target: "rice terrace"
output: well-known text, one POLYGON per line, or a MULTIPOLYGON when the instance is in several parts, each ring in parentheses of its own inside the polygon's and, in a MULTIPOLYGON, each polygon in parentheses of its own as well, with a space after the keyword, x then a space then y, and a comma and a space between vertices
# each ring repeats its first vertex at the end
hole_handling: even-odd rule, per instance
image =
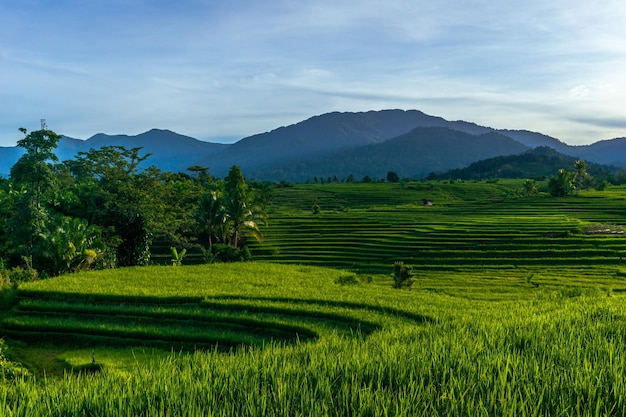
POLYGON ((0 387, 0 416, 580 416, 622 416, 626 411, 626 264, 622 262, 626 252, 626 186, 609 184, 604 190, 582 190, 561 198, 548 195, 545 182, 538 182, 539 192, 529 196, 521 192, 522 180, 472 181, 425 181, 300 184, 273 188, 262 241, 249 241, 250 262, 203 263, 202 253, 192 248, 176 265, 165 247, 153 246, 153 265, 77 272, 20 284, 17 289, 3 292, 1 321, 3 381, 0 387), (394 264, 410 268, 412 282, 394 289, 394 264))

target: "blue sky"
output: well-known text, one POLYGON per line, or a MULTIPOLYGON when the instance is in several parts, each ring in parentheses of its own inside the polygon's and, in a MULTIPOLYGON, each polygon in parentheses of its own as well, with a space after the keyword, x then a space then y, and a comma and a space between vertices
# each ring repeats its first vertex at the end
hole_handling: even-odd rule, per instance
POLYGON ((626 136, 626 4, 621 0, 507 0, 499 2, 491 0, 315 0, 174 0, 1 0, 0 5, 0 146, 12 146, 22 137, 18 127, 37 130, 42 117, 55 132, 83 139, 99 133, 136 135, 152 128, 168 129, 203 140, 232 141, 332 111, 362 111, 394 108, 415 109, 451 120, 461 119, 496 128, 525 129, 542 132, 574 145, 626 136))

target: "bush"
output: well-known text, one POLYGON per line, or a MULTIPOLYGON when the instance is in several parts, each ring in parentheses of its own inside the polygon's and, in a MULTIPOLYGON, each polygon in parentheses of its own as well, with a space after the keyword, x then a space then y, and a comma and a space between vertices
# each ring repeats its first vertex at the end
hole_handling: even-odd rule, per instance
POLYGON ((38 271, 28 266, 25 268, 19 266, 12 268, 9 272, 9 278, 10 282, 16 284, 24 282, 30 282, 38 280, 38 271))
POLYGON ((347 275, 342 275, 335 279, 335 283, 341 285, 355 285, 359 284, 359 280, 355 274, 349 274, 347 275))
POLYGON ((244 246, 243 248, 236 248, 233 246, 225 244, 213 244, 213 255, 212 260, 218 262, 238 262, 247 261, 251 259, 251 254, 248 248, 244 246))
POLYGON ((20 364, 11 361, 6 358, 6 354, 8 349, 3 339, 0 339, 0 380, 13 380, 22 378, 26 377, 30 375, 27 369, 20 364))
POLYGON ((393 287, 399 289, 405 287, 410 288, 413 283, 413 274, 411 266, 404 265, 404 263, 400 261, 394 262, 394 280, 393 287))

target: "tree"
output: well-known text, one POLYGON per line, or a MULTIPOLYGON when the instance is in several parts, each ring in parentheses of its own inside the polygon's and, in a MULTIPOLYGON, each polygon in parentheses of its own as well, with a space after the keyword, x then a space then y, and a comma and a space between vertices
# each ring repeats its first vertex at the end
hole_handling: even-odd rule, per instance
POLYGON ((187 168, 187 170, 192 172, 193 177, 202 184, 206 184, 211 182, 213 178, 212 177, 209 172, 209 167, 205 167, 197 165, 192 166, 187 168))
POLYGON ((572 173, 563 169, 559 169, 557 175, 549 179, 548 188, 550 195, 557 197, 564 197, 568 195, 572 192, 573 188, 573 184, 572 173))
POLYGON ((239 167, 235 165, 230 169, 225 181, 224 207, 232 228, 231 243, 236 249, 242 239, 242 235, 244 230, 252 235, 252 236, 259 241, 263 239, 258 225, 266 223, 266 215, 254 192, 251 192, 239 167))
POLYGON ((395 183, 399 182, 400 180, 398 174, 392 171, 389 171, 387 174, 386 178, 388 182, 395 183))
POLYGON ((107 146, 80 153, 68 166, 78 182, 84 184, 80 189, 85 195, 80 194, 81 200, 85 202, 81 212, 74 214, 114 232, 114 236, 119 237, 120 241, 116 248, 118 266, 147 265, 150 260, 150 248, 155 231, 154 225, 158 216, 158 211, 163 210, 164 206, 155 194, 155 186, 159 180, 160 171, 156 168, 140 171, 139 165, 151 155, 139 155, 141 148, 126 149, 120 146, 107 146))
POLYGON ((40 254, 43 241, 42 237, 50 225, 50 209, 44 202, 44 195, 53 192, 55 179, 52 173, 50 162, 58 160, 54 152, 60 138, 55 132, 45 129, 28 133, 26 129, 20 128, 25 137, 16 143, 27 151, 11 168, 10 177, 14 188, 18 193, 14 206, 14 211, 8 223, 8 239, 11 253, 18 258, 26 258, 32 265, 37 263, 39 259, 33 259, 34 256, 40 254))
POLYGON ((11 179, 17 184, 24 184, 33 198, 33 202, 37 207, 41 207, 41 198, 46 187, 52 184, 53 180, 51 173, 50 161, 59 161, 53 150, 57 147, 60 136, 51 130, 43 129, 38 131, 34 131, 27 135, 27 129, 22 128, 18 129, 27 136, 17 142, 17 146, 24 148, 27 152, 11 167, 11 179))
POLYGON ((591 184, 591 179, 590 175, 587 171, 587 163, 582 160, 576 160, 574 166, 573 183, 578 190, 582 189, 586 189, 590 188, 591 184))
POLYGON ((536 194, 538 190, 536 182, 534 179, 525 179, 523 183, 524 192, 526 196, 527 198, 536 194))
POLYGON ((206 235, 209 243, 209 250, 212 250, 213 244, 215 239, 219 240, 223 240, 227 233, 227 215, 225 210, 222 190, 217 189, 206 192, 199 197, 199 202, 196 214, 196 218, 201 233, 206 235))

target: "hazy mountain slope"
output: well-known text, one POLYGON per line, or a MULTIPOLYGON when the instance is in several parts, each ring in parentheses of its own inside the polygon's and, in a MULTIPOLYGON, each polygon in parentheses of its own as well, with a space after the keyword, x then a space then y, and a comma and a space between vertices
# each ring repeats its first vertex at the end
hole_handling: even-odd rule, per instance
MULTIPOLYGON (((228 145, 205 142, 166 130, 154 129, 136 136, 97 134, 87 140, 62 137, 56 152, 60 160, 72 159, 78 152, 104 146, 119 145, 127 148, 142 147, 142 153, 153 153, 143 166, 155 165, 164 170, 184 172, 191 165, 207 165, 214 176, 223 177, 234 163, 241 166, 246 175, 260 179, 287 180, 303 180, 319 177, 355 175, 359 176, 384 177, 387 171, 392 170, 403 176, 423 176, 432 171, 443 171, 464 166, 485 158, 522 152, 526 148, 547 146, 562 153, 593 162, 626 167, 626 138, 607 140, 584 146, 570 146, 554 138, 539 133, 522 130, 497 130, 463 121, 450 121, 415 110, 385 110, 364 112, 328 113, 313 117, 295 124, 245 138, 234 144, 228 145), (432 129, 429 138, 418 135, 419 129, 442 128, 436 135, 432 129), (410 133, 413 138, 405 144, 400 138, 410 133)), ((20 148, 0 148, 0 175, 7 176, 11 167, 23 152, 20 148)))
POLYGON ((200 159, 197 163, 201 165, 210 165, 213 173, 224 175, 230 166, 237 164, 245 170, 256 170, 260 167, 285 163, 291 163, 328 155, 344 150, 381 142, 406 133, 419 126, 443 126, 474 134, 485 133, 491 129, 463 121, 451 122, 439 117, 431 116, 415 110, 384 110, 352 113, 341 113, 337 112, 320 115, 295 124, 245 138, 232 145, 220 154, 200 159))
POLYGON ((515 140, 531 148, 547 146, 558 151, 558 152, 570 155, 576 152, 576 147, 568 145, 555 138, 536 132, 524 130, 519 130, 497 129, 498 132, 515 140))
POLYGON ((142 165, 154 165, 163 170, 176 172, 180 171, 184 172, 200 155, 209 155, 217 153, 228 147, 228 145, 205 142, 167 130, 153 129, 149 131, 135 136, 97 134, 82 143, 82 152, 93 148, 97 149, 103 146, 123 146, 128 149, 142 147, 140 154, 152 154, 142 165))
POLYGON ((626 168, 626 138, 617 138, 615 139, 599 141, 590 145, 586 145, 577 147, 583 159, 603 164, 608 164, 626 168))
POLYGON ((24 149, 17 147, 0 147, 0 176, 5 178, 9 176, 10 170, 17 160, 24 154, 24 149))
POLYGON ((612 165, 626 167, 626 138, 617 138, 608 140, 604 140, 588 145, 573 146, 565 144, 559 140, 540 133, 521 130, 506 130, 502 129, 497 131, 512 138, 529 147, 540 147, 547 146, 557 151, 562 154, 600 164, 612 165))
POLYGON ((284 165, 276 165, 271 168, 252 170, 248 173, 253 177, 279 180, 302 181, 311 180, 315 177, 325 178, 336 176, 342 180, 351 174, 358 180, 366 175, 376 179, 385 178, 388 171, 394 171, 401 177, 420 178, 434 171, 444 171, 465 166, 475 161, 495 156, 522 153, 529 148, 510 138, 495 132, 491 132, 480 135, 473 135, 448 128, 436 127, 419 127, 408 133, 381 143, 363 146, 359 148, 341 152, 326 157, 284 165))

